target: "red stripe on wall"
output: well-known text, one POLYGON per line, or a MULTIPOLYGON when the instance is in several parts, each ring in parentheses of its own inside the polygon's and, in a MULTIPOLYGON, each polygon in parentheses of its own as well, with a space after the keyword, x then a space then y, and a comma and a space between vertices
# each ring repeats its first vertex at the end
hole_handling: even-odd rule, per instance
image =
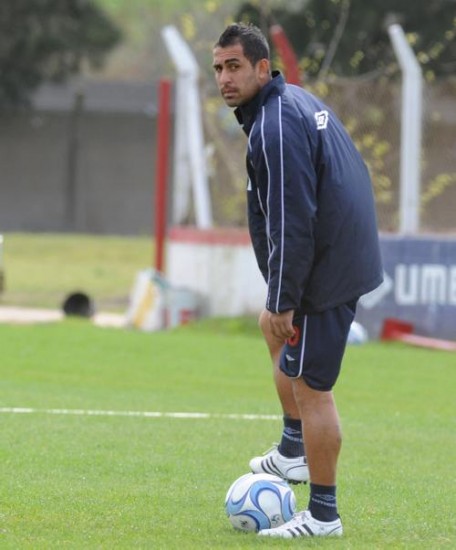
POLYGON ((248 230, 244 228, 230 228, 224 227, 208 229, 201 229, 191 226, 175 226, 169 229, 168 237, 169 241, 174 242, 200 244, 223 245, 229 245, 233 246, 237 245, 246 246, 250 246, 251 242, 248 230))

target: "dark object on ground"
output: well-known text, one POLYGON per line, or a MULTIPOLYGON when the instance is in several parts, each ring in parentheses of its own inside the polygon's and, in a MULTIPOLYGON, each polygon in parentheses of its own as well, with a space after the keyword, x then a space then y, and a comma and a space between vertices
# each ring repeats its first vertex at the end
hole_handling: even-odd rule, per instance
POLYGON ((64 302, 62 307, 64 312, 67 316, 74 316, 85 317, 89 318, 93 316, 95 309, 92 301, 89 296, 82 292, 76 292, 67 296, 64 302))

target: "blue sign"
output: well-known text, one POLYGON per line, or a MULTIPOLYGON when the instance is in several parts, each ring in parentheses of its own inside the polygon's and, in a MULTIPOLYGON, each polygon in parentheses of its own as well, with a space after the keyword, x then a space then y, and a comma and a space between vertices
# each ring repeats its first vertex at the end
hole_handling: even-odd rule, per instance
POLYGON ((376 338, 380 336, 385 318, 393 318, 413 324, 415 334, 451 340, 456 340, 456 237, 449 238, 423 237, 416 238, 408 237, 381 236, 381 246, 384 269, 384 282, 379 288, 361 298, 358 308, 356 320, 366 328, 371 338, 376 338))

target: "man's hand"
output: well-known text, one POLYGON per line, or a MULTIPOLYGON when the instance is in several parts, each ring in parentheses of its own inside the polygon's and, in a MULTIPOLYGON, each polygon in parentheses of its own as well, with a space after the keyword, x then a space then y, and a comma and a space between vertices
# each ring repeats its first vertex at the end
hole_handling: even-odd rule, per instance
POLYGON ((274 313, 268 312, 269 320, 271 331, 276 338, 282 341, 285 341, 293 336, 295 332, 295 330, 292 323, 294 314, 294 310, 290 310, 285 312, 279 313, 274 313))

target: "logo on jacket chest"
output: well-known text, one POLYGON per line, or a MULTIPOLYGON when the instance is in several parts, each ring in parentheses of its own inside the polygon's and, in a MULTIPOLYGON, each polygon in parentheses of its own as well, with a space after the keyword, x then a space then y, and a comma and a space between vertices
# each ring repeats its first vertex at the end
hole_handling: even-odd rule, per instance
POLYGON ((328 123, 329 119, 329 115, 328 111, 324 110, 315 113, 315 118, 317 126, 317 130, 323 130, 327 128, 328 123))

